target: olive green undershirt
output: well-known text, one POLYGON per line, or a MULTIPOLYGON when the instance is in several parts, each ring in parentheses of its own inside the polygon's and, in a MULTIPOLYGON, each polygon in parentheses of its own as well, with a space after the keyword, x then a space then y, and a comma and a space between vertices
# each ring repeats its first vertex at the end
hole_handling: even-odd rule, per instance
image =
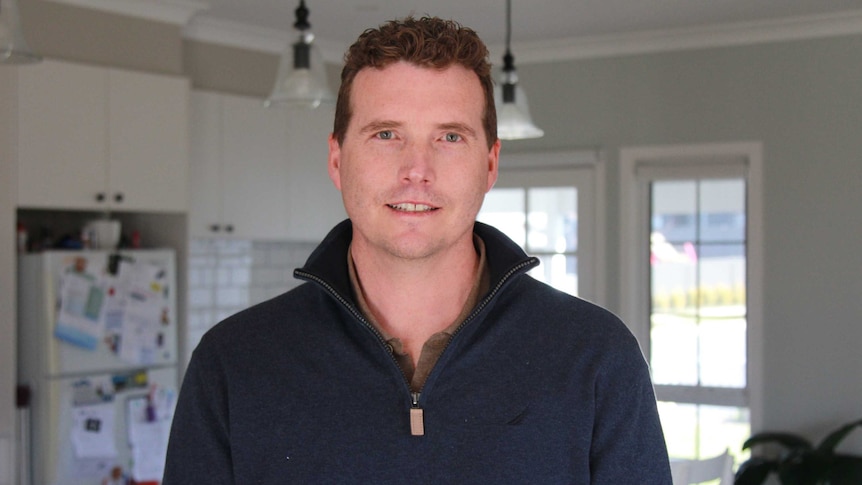
POLYGON ((474 235, 474 246, 479 258, 470 293, 457 318, 442 331, 434 334, 424 343, 418 361, 415 366, 412 358, 404 349, 400 339, 387 334, 375 319, 369 307, 363 291, 360 279, 356 271, 351 252, 348 250, 348 269, 352 288, 360 310, 366 318, 383 336, 411 386, 411 391, 420 391, 427 377, 457 328, 467 317, 476 305, 481 295, 487 292, 490 286, 490 271, 487 265, 484 244, 480 238, 474 235))

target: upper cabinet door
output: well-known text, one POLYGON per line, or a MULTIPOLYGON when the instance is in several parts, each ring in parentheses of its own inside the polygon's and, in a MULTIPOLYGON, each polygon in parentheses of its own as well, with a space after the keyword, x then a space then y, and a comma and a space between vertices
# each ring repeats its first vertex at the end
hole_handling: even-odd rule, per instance
POLYGON ((136 211, 165 211, 184 212, 188 210, 188 158, 189 87, 188 79, 115 70, 109 70, 109 106, 108 126, 110 145, 109 184, 111 201, 117 209, 136 211))
POLYGON ((334 106, 322 106, 317 109, 288 116, 287 140, 288 146, 288 187, 290 215, 289 228, 291 239, 310 242, 320 241, 335 225, 346 217, 340 192, 336 189, 329 177, 327 168, 328 156, 328 137, 332 130, 332 123, 334 116, 334 106))
POLYGON ((107 173, 105 169, 108 157, 107 128, 107 74, 104 68, 46 61, 40 64, 18 69, 18 204, 23 207, 73 209, 88 209, 104 206, 107 173))
POLYGON ((227 227, 223 225, 222 210, 223 193, 222 174, 222 95, 212 92, 192 91, 190 97, 190 159, 189 163, 190 175, 190 200, 188 220, 188 228, 192 236, 203 237, 228 234, 227 227))
POLYGON ((232 96, 223 96, 223 181, 224 199, 223 223, 234 227, 234 235, 260 239, 288 239, 288 213, 289 209, 288 184, 289 171, 286 150, 287 137, 286 110, 264 108, 260 99, 232 96))
POLYGON ((16 90, 18 134, 18 205, 22 207, 75 210, 152 211, 186 212, 188 208, 188 124, 189 120, 188 81, 183 78, 127 71, 55 61, 46 61, 38 65, 18 69, 16 90))
POLYGON ((264 108, 261 99, 212 92, 192 91, 191 160, 191 203, 189 215, 190 234, 194 237, 226 237, 263 240, 319 241, 338 222, 346 216, 340 195, 329 179, 327 170, 328 140, 334 109, 325 106, 313 111, 295 111, 278 108, 264 108))

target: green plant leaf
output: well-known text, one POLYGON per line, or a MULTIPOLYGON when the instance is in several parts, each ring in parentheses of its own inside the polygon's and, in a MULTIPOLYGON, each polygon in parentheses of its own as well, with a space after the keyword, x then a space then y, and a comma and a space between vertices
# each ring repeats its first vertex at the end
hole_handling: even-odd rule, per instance
POLYGON ((830 434, 822 441, 818 447, 818 450, 825 453, 832 453, 839 443, 851 432, 857 427, 862 426, 862 419, 846 424, 830 434))
POLYGON ((780 467, 778 474, 780 481, 783 485, 813 485, 821 483, 821 478, 825 475, 825 470, 819 470, 815 467, 805 466, 793 466, 791 467, 780 467))
POLYGON ((753 457, 740 465, 734 480, 734 485, 759 485, 763 483, 771 472, 777 469, 777 462, 757 457, 753 457))
POLYGON ((742 449, 744 450, 756 445, 775 443, 779 444, 789 449, 813 450, 813 446, 810 441, 798 435, 789 433, 777 432, 764 432, 753 435, 744 442, 742 449))
POLYGON ((832 466, 829 471, 828 477, 830 485, 855 485, 862 484, 862 457, 845 455, 837 455, 834 459, 832 466))

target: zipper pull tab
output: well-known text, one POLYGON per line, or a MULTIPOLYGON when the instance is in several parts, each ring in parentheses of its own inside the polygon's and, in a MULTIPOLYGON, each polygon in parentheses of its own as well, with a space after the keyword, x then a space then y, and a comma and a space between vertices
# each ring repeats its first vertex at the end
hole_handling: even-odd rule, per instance
POLYGON ((424 413, 422 408, 418 404, 420 393, 418 392, 412 392, 412 406, 410 410, 410 421, 411 435, 416 436, 422 436, 425 434, 424 427, 424 413))

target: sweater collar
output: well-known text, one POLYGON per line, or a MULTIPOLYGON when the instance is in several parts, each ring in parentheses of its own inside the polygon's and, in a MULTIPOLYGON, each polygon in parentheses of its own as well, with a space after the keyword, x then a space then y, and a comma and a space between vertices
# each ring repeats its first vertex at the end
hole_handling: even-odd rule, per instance
MULTIPOLYGON (((353 233, 351 220, 346 219, 334 227, 312 253, 303 267, 294 272, 295 277, 307 280, 314 279, 329 286, 337 293, 355 304, 353 296, 346 260, 353 233)), ((524 272, 538 264, 538 259, 530 257, 516 244, 499 230, 483 223, 475 222, 474 233, 484 241, 490 274, 490 287, 496 287, 505 276, 514 268, 522 264, 524 272)))

